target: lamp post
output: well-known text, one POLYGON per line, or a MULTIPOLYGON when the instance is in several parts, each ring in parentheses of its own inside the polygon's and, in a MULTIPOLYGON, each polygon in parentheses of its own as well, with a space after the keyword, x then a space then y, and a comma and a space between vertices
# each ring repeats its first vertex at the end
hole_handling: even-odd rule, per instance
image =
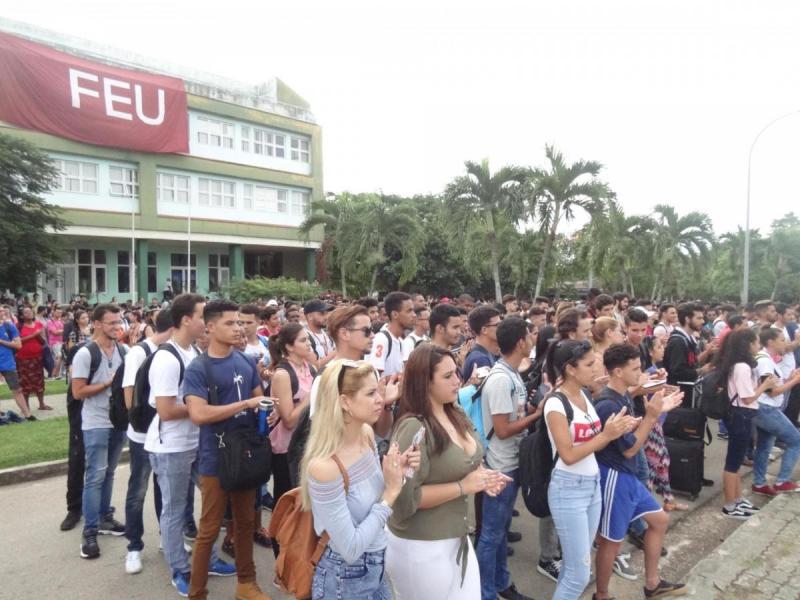
POLYGON ((794 110, 772 120, 763 127, 755 137, 750 147, 748 158, 747 193, 746 206, 746 220, 744 252, 743 285, 741 295, 741 299, 742 305, 746 305, 748 301, 749 291, 750 251, 750 206, 751 184, 751 169, 752 157, 755 146, 762 134, 779 121, 796 114, 800 113, 800 110, 794 110))

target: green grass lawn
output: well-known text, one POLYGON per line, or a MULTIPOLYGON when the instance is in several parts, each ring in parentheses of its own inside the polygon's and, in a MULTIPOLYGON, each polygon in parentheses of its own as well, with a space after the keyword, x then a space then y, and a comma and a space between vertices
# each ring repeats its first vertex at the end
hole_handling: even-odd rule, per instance
MULTIPOLYGON (((45 394, 49 395, 66 394, 67 388, 66 379, 61 379, 59 380, 45 381, 45 394)), ((6 384, 2 384, 0 387, 0 400, 7 400, 13 398, 11 392, 6 384)))
POLYGON ((66 458, 68 453, 69 424, 67 417, 56 417, 51 419, 0 426, 0 469, 29 464, 66 458))

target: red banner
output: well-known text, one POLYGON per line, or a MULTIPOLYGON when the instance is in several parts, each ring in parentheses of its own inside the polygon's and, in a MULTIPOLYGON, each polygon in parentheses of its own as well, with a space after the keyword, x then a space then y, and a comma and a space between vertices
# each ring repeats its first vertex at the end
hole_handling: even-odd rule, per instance
POLYGON ((92 144, 149 152, 178 153, 189 152, 187 100, 183 82, 175 78, 118 68, 80 58, 0 31, 0 119, 22 127, 92 144))

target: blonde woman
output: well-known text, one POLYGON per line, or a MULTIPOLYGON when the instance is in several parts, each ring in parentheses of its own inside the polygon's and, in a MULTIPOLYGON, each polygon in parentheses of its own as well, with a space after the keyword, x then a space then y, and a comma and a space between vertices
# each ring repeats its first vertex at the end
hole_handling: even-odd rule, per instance
POLYGON ((392 445, 384 459, 382 469, 375 445, 373 427, 384 410, 384 401, 379 393, 377 375, 373 367, 365 361, 333 360, 326 368, 321 378, 311 429, 300 471, 306 473, 301 485, 304 508, 312 510, 317 534, 328 531, 330 542, 317 566, 312 586, 312 600, 327 598, 354 598, 376 600, 390 600, 392 596, 385 574, 384 557, 387 541, 385 527, 403 484, 403 472, 407 467, 417 469, 420 461, 420 453, 411 449, 399 455, 397 443, 392 445), (345 471, 348 479, 347 492, 344 483, 345 471))
POLYGON ((592 395, 595 396, 600 393, 608 381, 608 375, 603 364, 603 355, 606 349, 615 344, 619 344, 624 342, 624 336, 620 325, 618 321, 612 317, 600 317, 595 320, 591 331, 592 341, 595 358, 593 369, 594 371, 594 378, 590 388, 592 395))

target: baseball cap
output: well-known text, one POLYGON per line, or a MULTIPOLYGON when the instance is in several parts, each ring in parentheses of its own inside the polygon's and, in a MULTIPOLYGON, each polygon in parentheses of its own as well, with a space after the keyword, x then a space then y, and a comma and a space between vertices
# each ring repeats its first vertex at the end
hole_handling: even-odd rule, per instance
POLYGON ((333 307, 323 301, 318 299, 307 301, 303 307, 304 314, 308 314, 316 312, 327 312, 333 309, 333 307))

